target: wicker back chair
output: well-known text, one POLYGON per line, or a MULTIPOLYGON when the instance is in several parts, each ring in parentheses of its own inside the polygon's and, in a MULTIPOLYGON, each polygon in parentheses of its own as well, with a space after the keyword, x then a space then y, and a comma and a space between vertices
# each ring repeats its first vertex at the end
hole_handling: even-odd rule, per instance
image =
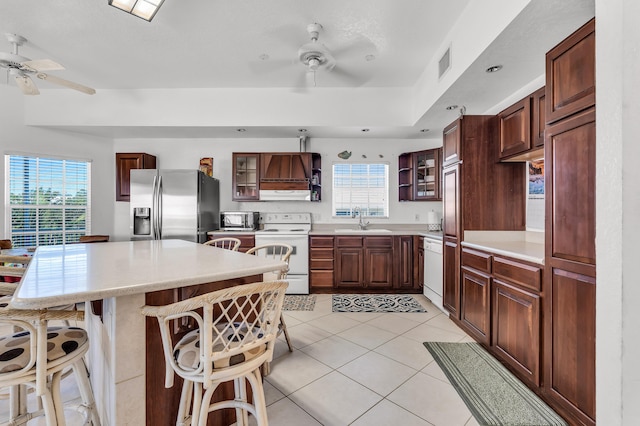
POLYGON ((10 249, 14 246, 12 246, 12 241, 9 239, 0 239, 0 249, 10 249))
POLYGON ((79 243, 91 243, 104 242, 108 242, 110 237, 108 236, 110 235, 83 235, 79 237, 79 243))
POLYGON ((84 311, 57 311, 45 310, 41 311, 19 310, 0 307, 0 324, 13 326, 14 332, 0 338, 0 388, 10 388, 10 415, 9 424, 23 424, 33 417, 45 415, 47 426, 65 424, 63 404, 60 393, 60 383, 64 370, 71 366, 77 381, 84 407, 88 412, 93 425, 100 426, 100 420, 95 409, 94 399, 83 358, 89 347, 89 343, 86 331, 77 327, 49 327, 48 322, 52 320, 84 320, 84 311), (41 401, 42 409, 34 412, 27 412, 26 392, 19 390, 25 386, 34 390, 41 401))
POLYGON ((219 238, 213 239, 202 244, 217 247, 234 251, 238 251, 238 250, 242 242, 238 239, 233 237, 223 237, 219 238))
POLYGON ((260 370, 262 364, 271 360, 287 283, 282 280, 241 285, 212 292, 166 306, 143 306, 142 311, 143 315, 157 317, 160 328, 166 367, 165 387, 173 386, 174 372, 184 379, 176 424, 206 425, 208 412, 224 408, 236 408, 237 425, 248 425, 248 411, 256 417, 258 425, 267 425, 266 405, 260 370), (199 328, 188 333, 177 342, 172 341, 173 320, 189 316, 197 322, 199 328), (213 393, 219 384, 234 380, 235 399, 211 403, 213 393), (253 404, 248 403, 246 384, 247 380, 252 388, 253 404))
POLYGON ((0 254, 0 295, 4 296, 7 295, 12 295, 17 287, 17 284, 25 272, 27 267, 31 260, 31 256, 24 256, 4 255, 0 254))
MULTIPOLYGON (((282 243, 275 243, 256 246, 250 249, 245 253, 252 254, 276 260, 281 260, 289 264, 290 257, 293 251, 293 247, 290 245, 282 243)), ((278 335, 284 333, 286 342, 288 346, 289 352, 293 352, 293 348, 283 314, 281 315, 278 335)), ((285 280, 288 271, 288 270, 275 271, 263 274, 263 280, 267 281, 276 279, 279 280, 285 280)), ((263 372, 266 377, 270 372, 270 363, 265 363, 263 372)))

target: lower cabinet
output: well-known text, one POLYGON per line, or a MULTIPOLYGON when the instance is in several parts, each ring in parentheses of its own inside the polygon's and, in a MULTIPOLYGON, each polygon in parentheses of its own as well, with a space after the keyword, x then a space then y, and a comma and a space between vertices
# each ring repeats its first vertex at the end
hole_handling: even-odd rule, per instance
POLYGON ((459 244, 457 238, 449 237, 444 237, 443 246, 443 305, 450 313, 452 318, 459 318, 460 292, 460 286, 459 275, 460 271, 459 252, 459 244))
POLYGON ((491 345, 494 349, 494 353, 520 373, 521 377, 526 379, 536 386, 540 386, 540 353, 541 349, 540 326, 540 296, 500 280, 495 279, 493 283, 492 306, 493 327, 491 345))
POLYGON ((310 235, 310 248, 309 267, 311 292, 329 292, 336 289, 354 293, 361 292, 420 293, 423 276, 421 270, 416 269, 416 263, 423 265, 424 261, 414 249, 414 236, 408 235, 395 236, 325 235, 310 235))
POLYGON ((485 345, 492 354, 507 364, 520 379, 537 388, 541 383, 541 341, 542 319, 541 312, 542 266, 463 247, 461 251, 460 318, 459 325, 479 342, 485 345))
POLYGON ((467 326, 467 330, 479 341, 488 345, 490 333, 490 293, 491 277, 485 274, 463 266, 461 269, 461 322, 467 326))
POLYGON ((309 253, 309 279, 311 292, 329 292, 333 289, 334 283, 334 236, 310 236, 309 253))

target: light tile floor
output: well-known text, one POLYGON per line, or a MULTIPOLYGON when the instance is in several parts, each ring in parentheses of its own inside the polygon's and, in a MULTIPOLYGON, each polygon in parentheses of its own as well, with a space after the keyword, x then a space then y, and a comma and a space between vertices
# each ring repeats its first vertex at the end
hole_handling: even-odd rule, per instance
MULTIPOLYGON (((473 341, 422 295, 414 295, 426 309, 427 313, 333 313, 331 307, 331 295, 318 295, 314 311, 285 311, 284 315, 295 350, 289 352, 283 335, 277 340, 271 374, 265 378, 265 390, 270 426, 345 425, 365 426, 414 425, 473 426, 477 423, 422 342, 427 341, 473 341)), ((63 381, 63 394, 66 400, 77 401, 78 391, 71 376, 63 381)), ((69 409, 67 425, 82 425, 81 416, 69 409)), ((0 401, 0 422, 7 417, 7 401, 0 401)), ((31 420, 28 425, 44 424, 43 419, 31 420)))

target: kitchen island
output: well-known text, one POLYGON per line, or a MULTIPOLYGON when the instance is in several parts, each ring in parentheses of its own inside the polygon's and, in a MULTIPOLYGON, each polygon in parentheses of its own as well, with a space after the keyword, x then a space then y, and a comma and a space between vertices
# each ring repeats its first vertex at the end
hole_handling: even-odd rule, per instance
MULTIPOLYGON (((86 314, 86 327, 91 341, 88 358, 92 384, 99 412, 103 425, 118 425, 171 424, 176 422, 172 413, 180 392, 179 380, 171 389, 164 389, 164 363, 157 322, 140 314, 140 307, 146 304, 165 304, 222 288, 261 280, 263 273, 286 268, 285 263, 179 240, 161 240, 68 245, 64 246, 45 246, 38 248, 11 303, 13 308, 36 309, 94 300, 103 299, 102 317, 86 314)), ((176 336, 191 330, 192 323, 175 324, 176 336)))

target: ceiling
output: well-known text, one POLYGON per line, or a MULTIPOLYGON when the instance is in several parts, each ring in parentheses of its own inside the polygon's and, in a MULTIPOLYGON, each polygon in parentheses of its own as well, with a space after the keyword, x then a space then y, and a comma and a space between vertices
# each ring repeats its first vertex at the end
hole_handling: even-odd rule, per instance
MULTIPOLYGON (((319 88, 412 88, 417 84, 427 65, 439 56, 448 33, 471 0, 426 1, 414 0, 166 0, 151 24, 109 6, 107 0, 1 0, 0 5, 0 33, 18 33, 29 40, 20 49, 20 55, 34 59, 49 58, 64 65, 67 70, 54 72, 58 76, 95 88, 99 97, 101 89, 282 88, 303 93, 314 83, 304 66, 297 61, 298 48, 309 41, 306 25, 317 21, 323 28, 318 39, 334 54, 337 65, 333 72, 317 71, 314 85, 319 88)), ((312 129, 312 136, 403 137, 429 137, 418 131, 426 126, 436 133, 456 116, 443 108, 450 103, 465 105, 468 113, 483 113, 524 85, 544 73, 544 53, 594 14, 593 0, 531 0, 530 4, 446 92, 426 108, 421 118, 411 126, 382 128, 374 134, 363 135, 359 129, 344 129, 321 126, 312 129), (505 65, 498 78, 489 78, 483 69, 497 63, 505 65)), ((167 129, 103 128, 97 126, 92 129, 68 129, 115 137, 165 137, 167 129)), ((170 128, 168 134, 189 137, 218 136, 255 137, 255 132, 239 135, 232 128, 170 128)), ((263 129, 271 135, 295 133, 298 128, 284 127, 263 129)), ((43 92, 57 87, 37 79, 37 85, 43 92)), ((0 38, 0 51, 10 52, 11 46, 0 38)), ((16 85, 2 75, 0 84, 16 85)))

